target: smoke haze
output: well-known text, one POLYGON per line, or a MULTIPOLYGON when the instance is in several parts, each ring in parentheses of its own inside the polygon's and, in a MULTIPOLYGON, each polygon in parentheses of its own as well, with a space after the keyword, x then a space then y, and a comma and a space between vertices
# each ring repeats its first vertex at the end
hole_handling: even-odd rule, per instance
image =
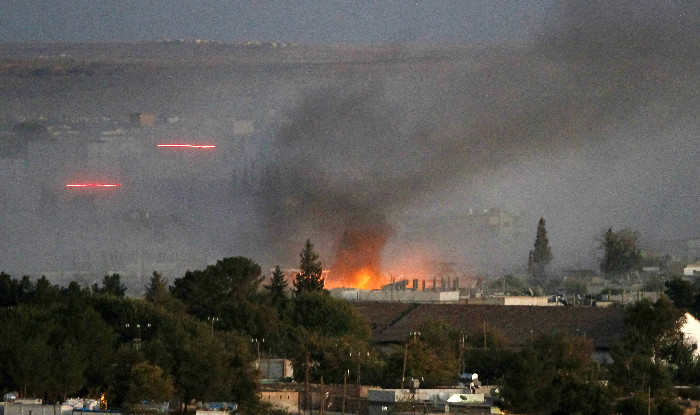
MULTIPOLYGON (((155 132, 137 132, 125 153, 121 144, 94 144, 76 152, 77 145, 55 144, 44 150, 30 150, 32 162, 11 161, 12 169, 25 171, 31 164, 33 179, 5 172, 5 194, 1 266, 22 272, 75 268, 75 251, 101 256, 102 271, 116 267, 134 252, 163 252, 162 264, 174 255, 191 259, 190 268, 228 255, 247 255, 268 267, 279 263, 293 267, 305 240, 311 238, 333 275, 348 278, 367 268, 371 274, 403 274, 426 260, 458 261, 466 270, 493 273, 524 269, 540 215, 545 217, 557 267, 596 267, 595 237, 608 226, 638 228, 644 243, 697 236, 700 230, 698 145, 700 6, 685 3, 595 2, 564 2, 532 31, 532 42, 453 46, 387 45, 377 48, 339 48, 340 52, 269 52, 259 64, 251 51, 235 51, 241 59, 231 63, 226 51, 213 49, 203 54, 207 66, 187 66, 201 57, 180 57, 185 62, 129 68, 124 73, 107 64, 88 77, 37 78, 26 88, 4 86, 7 99, 0 118, 8 124, 28 115, 56 120, 69 114, 126 114, 143 110, 186 120, 155 132), (59 189, 74 171, 65 167, 91 158, 91 150, 120 155, 85 169, 92 178, 96 171, 125 182, 117 195, 67 196, 59 189), (217 143, 217 153, 203 154, 140 153, 136 147, 165 139, 217 143), (497 215, 502 228, 495 234, 482 224, 497 215), (231 120, 255 120, 252 133, 231 120), (29 182, 35 196, 25 195, 20 184, 29 182)), ((147 275, 160 261, 142 258, 141 269, 147 275)))

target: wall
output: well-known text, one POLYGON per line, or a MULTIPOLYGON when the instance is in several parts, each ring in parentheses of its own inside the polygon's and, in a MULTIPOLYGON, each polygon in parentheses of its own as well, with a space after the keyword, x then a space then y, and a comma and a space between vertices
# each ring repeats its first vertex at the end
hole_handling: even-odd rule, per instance
POLYGON ((547 297, 512 296, 493 296, 495 297, 471 298, 465 300, 466 304, 473 305, 510 305, 533 306, 551 306, 562 305, 555 302, 549 302, 547 297))
POLYGON ((451 303, 455 304, 459 302, 459 291, 431 291, 433 290, 417 291, 410 290, 402 291, 390 291, 380 290, 364 291, 359 291, 359 301, 390 302, 419 303, 451 303))
POLYGON ((72 415, 73 407, 66 405, 52 405, 30 404, 7 404, 5 407, 4 415, 72 415))
POLYGON ((273 408, 290 412, 298 410, 299 400, 299 392, 295 391, 264 391, 260 393, 261 401, 271 404, 273 408))

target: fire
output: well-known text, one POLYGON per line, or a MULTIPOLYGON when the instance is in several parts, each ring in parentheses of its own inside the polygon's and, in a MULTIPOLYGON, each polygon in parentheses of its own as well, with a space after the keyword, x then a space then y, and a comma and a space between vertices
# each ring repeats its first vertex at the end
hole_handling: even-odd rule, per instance
POLYGON ((364 289, 369 289, 374 288, 369 285, 372 285, 374 279, 372 275, 366 271, 362 270, 361 272, 354 277, 357 287, 357 288, 364 289))
POLYGON ((367 269, 362 269, 358 272, 350 277, 351 282, 350 283, 352 288, 367 289, 377 289, 381 288, 382 280, 380 276, 375 274, 371 270, 367 269))
POLYGON ((335 276, 333 272, 329 272, 330 278, 327 278, 325 285, 327 289, 344 287, 345 288, 372 289, 379 289, 383 284, 383 278, 378 275, 367 268, 363 268, 353 274, 344 276, 335 276))
POLYGON ((358 224, 346 230, 337 242, 336 255, 326 282, 328 288, 340 287, 366 289, 380 289, 385 280, 380 275, 381 265, 381 254, 389 234, 389 228, 380 221, 370 223, 358 224))

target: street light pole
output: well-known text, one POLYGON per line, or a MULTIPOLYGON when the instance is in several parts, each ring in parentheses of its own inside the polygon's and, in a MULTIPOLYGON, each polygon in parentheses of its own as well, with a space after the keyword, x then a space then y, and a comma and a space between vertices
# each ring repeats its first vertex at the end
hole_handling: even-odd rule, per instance
MULTIPOLYGON (((142 325, 139 323, 135 323, 136 333, 134 337, 132 337, 132 342, 133 346, 136 350, 140 350, 141 338, 141 329, 142 325)), ((132 323, 127 323, 124 325, 128 331, 131 331, 132 323)), ((147 328, 150 329, 152 325, 150 324, 152 323, 145 323, 143 328, 147 328)))
POLYGON ((410 337, 412 336, 414 341, 419 337, 421 333, 417 331, 414 331, 409 333, 409 341, 408 339, 405 345, 404 356, 403 367, 402 376, 401 389, 404 389, 405 376, 407 361, 407 357, 408 345, 410 341, 410 337))
POLYGON ((260 340, 256 338, 252 338, 254 339, 251 339, 251 343, 254 343, 256 346, 256 348, 258 360, 259 362, 261 358, 260 351, 260 344, 261 342, 264 343, 264 338, 261 338, 260 340))
POLYGON ((206 319, 210 321, 211 325, 211 332, 213 336, 214 330, 214 323, 215 321, 219 321, 219 319, 218 317, 210 316, 206 319))
POLYGON ((343 395, 342 408, 342 415, 345 415, 345 409, 346 401, 347 393, 346 395, 347 385, 347 380, 349 373, 349 369, 347 369, 344 373, 343 395))

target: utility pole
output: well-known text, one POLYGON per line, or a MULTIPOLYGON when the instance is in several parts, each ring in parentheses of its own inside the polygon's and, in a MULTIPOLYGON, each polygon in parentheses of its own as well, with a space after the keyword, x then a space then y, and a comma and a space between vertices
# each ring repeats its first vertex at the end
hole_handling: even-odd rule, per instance
POLYGON ((360 399, 361 393, 360 372, 360 354, 358 351, 357 359, 358 357, 357 368, 358 371, 357 376, 357 388, 356 407, 356 414, 360 414, 360 399))
POLYGON ((319 415, 324 415, 325 413, 326 402, 326 398, 323 379, 323 376, 321 376, 320 390, 321 394, 320 405, 319 411, 319 415))
POLYGON ((408 341, 407 341, 405 345, 404 357, 403 361, 402 380, 401 385, 401 389, 404 389, 405 376, 406 366, 407 357, 408 341))
POLYGON ((357 358, 357 384, 358 392, 361 387, 361 374, 360 369, 361 371, 360 362, 361 355, 358 351, 357 358))
POLYGON ((305 387, 306 403, 306 407, 309 414, 310 415, 311 414, 310 393, 310 386, 309 382, 310 370, 310 362, 309 353, 307 349, 306 357, 305 380, 305 387))
POLYGON ((466 360, 464 355, 465 353, 466 347, 467 335, 463 334, 460 341, 460 357, 458 365, 460 366, 458 368, 460 375, 465 372, 466 360))
POLYGON ((343 397, 342 404, 342 415, 345 415, 345 410, 346 400, 347 394, 346 396, 347 384, 347 380, 349 373, 349 369, 344 372, 343 397))
POLYGON ((414 342, 419 337, 421 333, 416 331, 417 332, 410 332, 409 334, 409 338, 406 343, 405 346, 404 356, 403 367, 402 376, 401 389, 404 389, 405 376, 407 361, 407 355, 408 345, 410 341, 412 336, 414 342))

